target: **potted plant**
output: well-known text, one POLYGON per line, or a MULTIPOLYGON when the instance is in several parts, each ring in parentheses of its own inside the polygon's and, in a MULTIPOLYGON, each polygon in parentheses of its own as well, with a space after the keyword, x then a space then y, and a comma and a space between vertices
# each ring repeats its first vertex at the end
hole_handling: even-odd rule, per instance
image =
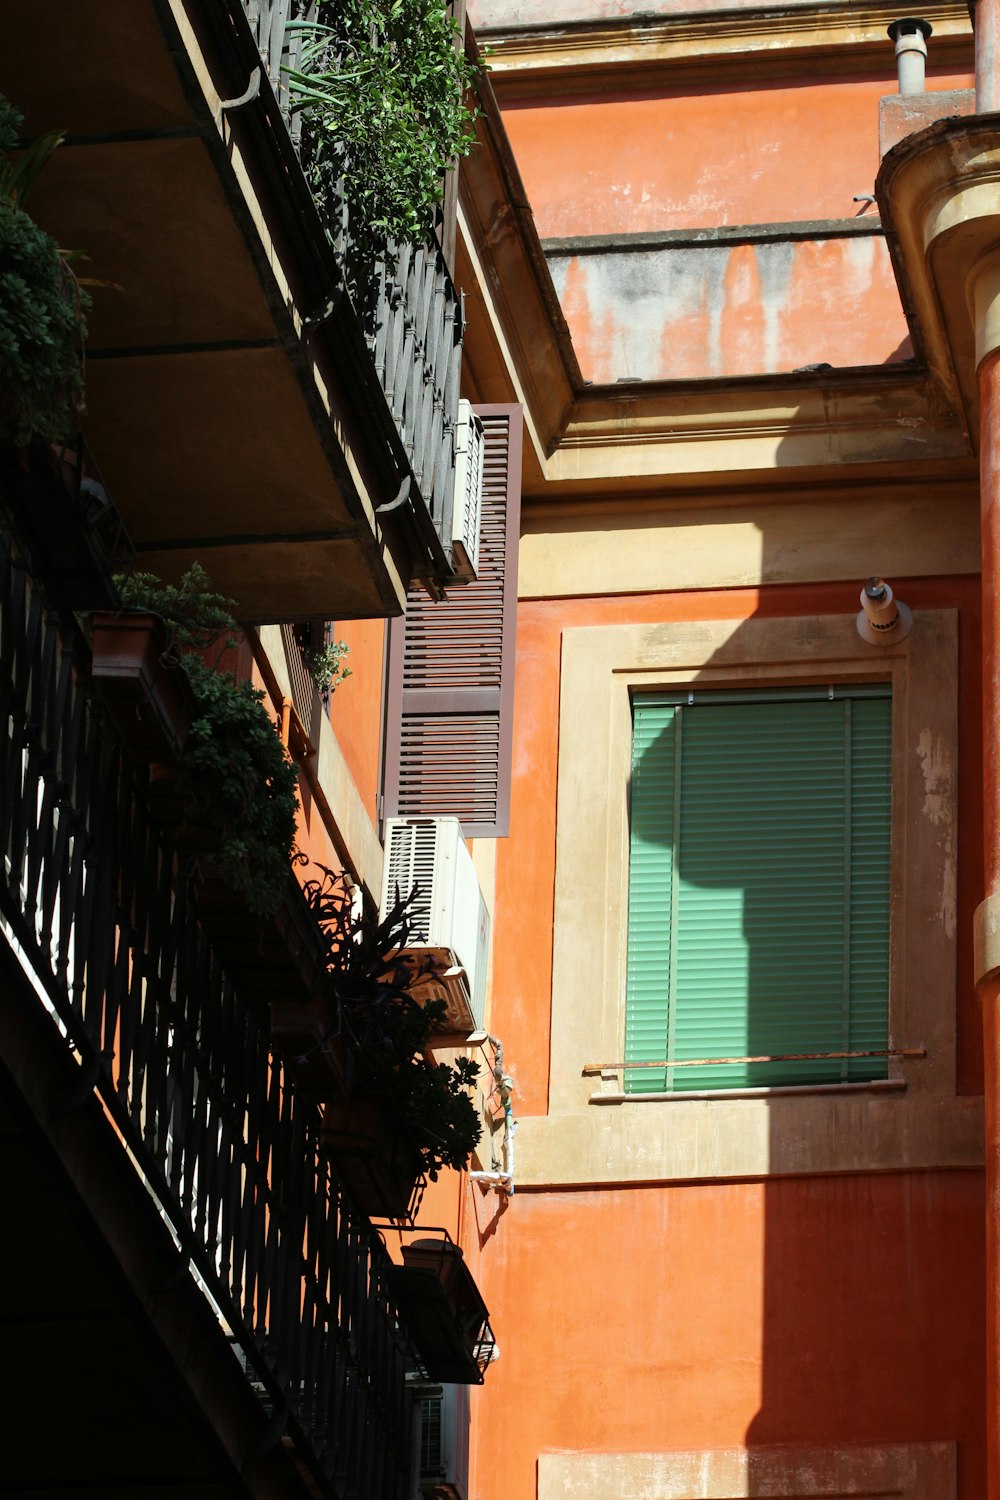
POLYGON ((87 300, 69 266, 70 256, 24 211, 31 187, 66 133, 53 130, 22 150, 16 150, 22 115, 0 95, 0 288, 0 438, 22 450, 32 443, 60 442, 74 426, 82 406, 84 318, 87 300))
POLYGON ((301 115, 304 170, 334 239, 343 216, 341 181, 350 179, 350 238, 353 255, 352 294, 365 301, 366 280, 388 241, 417 245, 431 240, 448 169, 473 148, 475 112, 467 100, 480 69, 466 57, 458 24, 443 0, 320 0, 312 19, 289 23, 299 42, 297 65, 284 69, 294 112, 301 115))
POLYGON ((389 1273, 393 1297, 402 1313, 426 1374, 431 1379, 455 1384, 482 1383, 482 1357, 491 1347, 487 1307, 459 1248, 445 1232, 441 1238, 423 1237, 402 1245, 402 1266, 394 1264, 389 1273))
POLYGON ((478 1065, 465 1057, 453 1063, 433 1062, 426 1051, 442 1002, 419 1006, 410 994, 414 970, 398 956, 410 936, 406 912, 416 892, 399 902, 382 922, 364 909, 355 908, 345 878, 323 868, 320 878, 305 882, 306 897, 324 937, 329 985, 345 1036, 355 1055, 351 1096, 328 1105, 325 1118, 325 1138, 351 1194, 366 1212, 398 1217, 406 1214, 418 1176, 425 1175, 435 1181, 442 1167, 464 1168, 480 1136, 480 1120, 468 1090, 478 1077, 478 1065))
POLYGON ((194 693, 172 650, 165 622, 156 614, 141 610, 95 611, 91 616, 92 676, 132 757, 139 762, 176 764, 181 757, 190 724, 197 708, 194 693))
POLYGON ((235 644, 235 627, 230 601, 212 592, 203 569, 195 563, 177 586, 165 584, 149 572, 118 580, 125 620, 135 613, 159 618, 165 633, 166 653, 190 687, 194 710, 176 771, 157 775, 151 803, 177 843, 212 850, 212 865, 203 867, 203 908, 226 903, 218 883, 235 895, 237 903, 259 917, 273 917, 285 894, 295 842, 297 805, 297 772, 282 746, 260 690, 215 667, 221 652, 235 644))

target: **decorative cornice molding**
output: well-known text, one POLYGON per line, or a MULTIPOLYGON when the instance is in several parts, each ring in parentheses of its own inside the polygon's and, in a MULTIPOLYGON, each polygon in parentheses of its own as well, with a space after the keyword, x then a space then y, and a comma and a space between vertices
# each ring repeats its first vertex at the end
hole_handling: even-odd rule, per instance
MULTIPOLYGON (((479 28, 479 35, 488 50, 494 88, 502 100, 544 93, 589 92, 611 87, 643 88, 669 71, 672 78, 737 79, 802 71, 805 62, 813 72, 854 73, 884 67, 889 89, 896 72, 886 27, 898 17, 898 5, 871 4, 856 8, 826 3, 678 15, 634 16, 612 21, 605 18, 564 24, 479 28)), ((972 70, 972 36, 967 6, 959 0, 938 0, 920 12, 934 27, 929 66, 972 70)))

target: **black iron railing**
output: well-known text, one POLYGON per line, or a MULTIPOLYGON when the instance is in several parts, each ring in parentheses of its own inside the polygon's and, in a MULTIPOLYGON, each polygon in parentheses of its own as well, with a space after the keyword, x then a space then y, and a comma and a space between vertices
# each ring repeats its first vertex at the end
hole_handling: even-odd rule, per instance
POLYGON ((40 1003, 68 1036, 85 1080, 92 1082, 113 1123, 108 1150, 126 1146, 224 1320, 248 1374, 317 1477, 332 1493, 404 1500, 410 1458, 405 1362, 388 1287, 389 1267, 383 1246, 365 1218, 351 1208, 319 1146, 319 1112, 301 1096, 270 1047, 267 1005, 234 989, 199 921, 193 882, 145 810, 146 774, 126 759, 100 706, 88 690, 89 650, 73 619, 49 613, 4 536, 0 568, 0 842, 5 857, 0 886, 0 940, 17 945, 33 976, 40 1003))
MULTIPOLYGON (((463 326, 462 304, 437 243, 414 246, 387 241, 373 261, 370 236, 352 221, 350 181, 342 179, 337 192, 331 195, 336 221, 325 226, 340 263, 345 283, 350 287, 381 388, 446 563, 450 568, 454 469, 454 435, 458 412, 463 326)), ((293 109, 286 72, 297 67, 303 33, 289 22, 316 19, 316 0, 242 0, 271 86, 296 149, 301 150, 301 118, 293 109)))

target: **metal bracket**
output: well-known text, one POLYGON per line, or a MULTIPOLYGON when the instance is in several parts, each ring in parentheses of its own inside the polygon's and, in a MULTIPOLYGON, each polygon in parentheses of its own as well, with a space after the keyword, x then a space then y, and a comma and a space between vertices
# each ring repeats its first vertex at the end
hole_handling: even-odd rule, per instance
POLYGON ((399 509, 409 500, 411 480, 408 474, 403 480, 398 493, 393 500, 376 508, 375 512, 376 516, 383 516, 399 509))
POLYGON ((239 109, 252 102, 258 97, 262 78, 261 68, 258 64, 252 72, 246 91, 240 96, 220 101, 220 108, 223 112, 239 109))

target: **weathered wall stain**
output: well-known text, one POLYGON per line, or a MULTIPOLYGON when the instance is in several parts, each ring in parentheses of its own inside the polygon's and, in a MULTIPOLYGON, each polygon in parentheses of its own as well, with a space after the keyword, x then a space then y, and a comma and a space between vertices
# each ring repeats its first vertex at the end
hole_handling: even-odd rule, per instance
POLYGON ((890 363, 906 357, 907 330, 884 241, 875 234, 840 238, 670 245, 630 250, 619 243, 605 253, 572 254, 550 251, 549 262, 585 378, 601 384, 627 379, 683 379, 787 372, 813 363, 842 367, 890 363))

